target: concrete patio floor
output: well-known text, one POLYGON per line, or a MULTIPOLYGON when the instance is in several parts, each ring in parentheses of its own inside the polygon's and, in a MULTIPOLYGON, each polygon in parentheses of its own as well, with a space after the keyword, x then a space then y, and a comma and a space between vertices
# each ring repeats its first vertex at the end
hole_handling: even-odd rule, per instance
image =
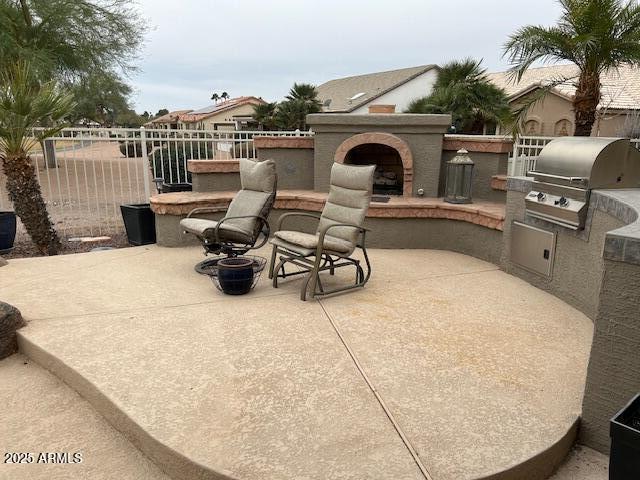
POLYGON ((49 258, 14 260, 0 270, 0 299, 19 307, 30 324, 19 333, 22 352, 56 374, 89 401, 110 423, 174 478, 335 478, 423 478, 419 464, 436 480, 483 478, 513 468, 555 445, 570 431, 579 414, 593 325, 585 316, 554 297, 498 270, 494 265, 452 252, 421 250, 372 250, 374 275, 364 291, 303 303, 298 300, 299 279, 285 282, 274 290, 264 276, 251 295, 230 298, 216 291, 209 279, 193 273, 193 265, 203 257, 199 248, 166 249, 150 246, 49 258))

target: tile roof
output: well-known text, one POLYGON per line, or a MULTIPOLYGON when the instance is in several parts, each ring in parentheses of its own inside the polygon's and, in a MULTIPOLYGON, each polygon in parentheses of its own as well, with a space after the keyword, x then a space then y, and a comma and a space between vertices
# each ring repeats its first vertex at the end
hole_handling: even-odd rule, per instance
MULTIPOLYGON (((527 91, 537 86, 546 85, 555 80, 564 79, 569 80, 553 88, 557 93, 572 100, 575 93, 575 85, 578 75, 578 67, 573 64, 564 64, 528 69, 518 84, 514 83, 509 76, 509 72, 487 73, 489 80, 499 87, 503 88, 510 97, 516 98, 527 91)), ((640 68, 625 66, 601 75, 602 89, 602 100, 598 108, 621 109, 640 109, 640 68)))
POLYGON ((323 112, 350 112, 389 91, 426 72, 434 68, 439 68, 435 65, 423 65, 415 67, 394 70, 341 78, 329 81, 317 87, 319 100, 323 104, 330 100, 329 104, 323 107, 323 112))
POLYGON ((188 113, 193 110, 187 109, 185 110, 181 110, 173 111, 161 116, 151 120, 144 125, 150 125, 158 123, 169 123, 176 122, 180 115, 188 113))
POLYGON ((234 98, 187 113, 180 115, 180 120, 187 123, 197 122, 224 111, 226 111, 239 106, 247 104, 251 104, 258 105, 256 104, 266 103, 263 99, 251 96, 240 97, 234 98))

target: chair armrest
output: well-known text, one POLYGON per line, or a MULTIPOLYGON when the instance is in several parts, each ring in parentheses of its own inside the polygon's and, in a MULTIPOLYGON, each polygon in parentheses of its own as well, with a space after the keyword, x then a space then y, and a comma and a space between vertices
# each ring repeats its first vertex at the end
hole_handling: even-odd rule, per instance
POLYGON ((265 234, 265 238, 262 243, 257 246, 254 245, 254 248, 259 248, 265 244, 268 239, 270 232, 270 227, 268 221, 264 217, 257 215, 245 215, 243 216, 225 217, 218 221, 214 231, 214 235, 216 242, 220 243, 218 232, 221 225, 226 221, 236 219, 242 219, 253 218, 258 219, 261 223, 261 231, 265 234), (266 231, 264 230, 266 226, 266 231))
POLYGON ((289 212, 291 213, 286 213, 280 216, 277 226, 276 231, 280 231, 285 218, 296 216, 307 217, 313 218, 319 221, 320 217, 320 216, 316 214, 314 214, 303 212, 289 212))
POLYGON ((208 213, 216 213, 223 212, 227 210, 226 207, 199 207, 194 209, 189 212, 186 218, 190 218, 191 216, 195 214, 208 213))
POLYGON ((324 248, 324 238, 327 233, 331 228, 338 227, 349 227, 357 229, 359 234, 363 235, 363 244, 364 242, 364 238, 366 233, 369 229, 353 224, 343 223, 338 224, 331 224, 323 228, 319 233, 319 238, 318 245, 316 253, 317 256, 321 255, 324 248))

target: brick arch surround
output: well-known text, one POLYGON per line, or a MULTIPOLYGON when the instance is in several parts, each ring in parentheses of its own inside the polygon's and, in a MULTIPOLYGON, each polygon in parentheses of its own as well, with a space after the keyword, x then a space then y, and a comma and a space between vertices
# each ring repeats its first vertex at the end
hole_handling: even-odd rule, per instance
POLYGON ((405 141, 393 134, 381 132, 372 132, 353 135, 341 143, 337 149, 334 156, 334 161, 338 163, 344 163, 348 152, 355 147, 366 144, 381 144, 395 149, 398 153, 401 159, 403 167, 403 197, 412 197, 413 179, 413 158, 410 147, 405 141))

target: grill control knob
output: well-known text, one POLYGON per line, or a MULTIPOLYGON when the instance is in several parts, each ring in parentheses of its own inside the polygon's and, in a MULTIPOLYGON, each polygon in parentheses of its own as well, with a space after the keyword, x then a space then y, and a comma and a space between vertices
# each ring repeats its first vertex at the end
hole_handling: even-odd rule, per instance
POLYGON ((537 200, 540 202, 544 201, 546 199, 546 195, 542 192, 539 192, 537 195, 537 200))
POLYGON ((554 202, 556 206, 557 205, 558 205, 562 207, 567 207, 569 204, 569 202, 567 198, 563 196, 562 195, 559 199, 554 202))

